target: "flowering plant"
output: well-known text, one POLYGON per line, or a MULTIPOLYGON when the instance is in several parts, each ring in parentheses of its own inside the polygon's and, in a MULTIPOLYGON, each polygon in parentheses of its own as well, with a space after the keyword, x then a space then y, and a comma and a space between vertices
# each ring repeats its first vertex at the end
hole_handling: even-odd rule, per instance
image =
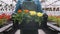
POLYGON ((42 19, 41 17, 43 16, 43 13, 38 12, 34 11, 25 10, 21 11, 23 10, 18 10, 18 12, 14 15, 12 15, 14 21, 14 23, 17 19, 20 25, 25 18, 26 23, 28 23, 33 20, 36 22, 40 23, 42 19))
POLYGON ((20 25, 21 23, 24 18, 25 16, 26 18, 27 13, 28 15, 29 10, 23 10, 25 11, 19 10, 18 11, 15 15, 12 15, 12 19, 13 19, 15 23, 17 19, 20 25))
POLYGON ((10 15, 6 15, 4 12, 1 16, 0 14, 0 25, 2 25, 6 23, 8 19, 9 20, 11 17, 10 15))
POLYGON ((30 14, 32 18, 31 19, 33 18, 35 21, 35 22, 39 23, 39 26, 41 24, 43 13, 38 12, 34 11, 30 11, 30 14))

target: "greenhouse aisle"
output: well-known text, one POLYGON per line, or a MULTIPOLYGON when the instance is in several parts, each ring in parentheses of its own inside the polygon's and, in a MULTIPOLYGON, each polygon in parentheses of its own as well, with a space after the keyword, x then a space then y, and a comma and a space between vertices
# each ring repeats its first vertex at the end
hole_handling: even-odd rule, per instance
MULTIPOLYGON (((59 34, 55 31, 53 31, 48 28, 49 29, 45 28, 46 29, 42 28, 44 29, 38 29, 38 34, 59 34)), ((4 33, 5 34, 20 34, 20 29, 16 30, 13 30, 12 28, 12 30, 6 33, 4 33)), ((0 33, 1 34, 3 34, 3 33, 0 33)))
MULTIPOLYGON (((58 33, 49 29, 39 29, 38 32, 38 34, 58 34, 58 33)), ((6 34, 20 34, 20 29, 17 30, 12 32, 12 31, 6 34)))

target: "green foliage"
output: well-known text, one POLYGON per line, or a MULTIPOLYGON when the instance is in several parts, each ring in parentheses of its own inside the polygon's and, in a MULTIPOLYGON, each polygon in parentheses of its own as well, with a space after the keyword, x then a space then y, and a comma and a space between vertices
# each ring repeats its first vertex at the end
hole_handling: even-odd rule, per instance
POLYGON ((13 19, 15 23, 17 19, 20 25, 25 18, 26 23, 30 23, 30 21, 34 20, 34 21, 39 23, 40 25, 41 23, 42 18, 40 17, 42 17, 42 13, 39 12, 39 13, 38 17, 36 13, 38 12, 32 11, 29 13, 30 12, 26 13, 23 11, 19 13, 17 13, 14 15, 12 15, 12 19, 13 19), (41 15, 40 16, 40 14, 41 14, 41 15))
POLYGON ((49 16, 48 19, 48 21, 52 21, 55 22, 57 20, 55 16, 49 16))
POLYGON ((6 23, 7 20, 5 19, 0 19, 0 26, 6 23))
POLYGON ((57 18, 57 22, 56 20, 58 26, 60 27, 60 18, 57 18))
POLYGON ((59 18, 55 16, 49 16, 48 19, 48 21, 51 21, 57 23, 58 26, 60 26, 60 18, 59 18))

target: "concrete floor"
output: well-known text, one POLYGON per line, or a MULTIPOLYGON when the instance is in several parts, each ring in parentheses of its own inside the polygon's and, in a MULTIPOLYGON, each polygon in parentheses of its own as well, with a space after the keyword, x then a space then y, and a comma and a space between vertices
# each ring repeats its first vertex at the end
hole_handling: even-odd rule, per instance
POLYGON ((38 34, 47 34, 41 29, 39 29, 38 32, 38 34))
POLYGON ((20 34, 20 30, 19 29, 14 33, 16 34, 20 34))

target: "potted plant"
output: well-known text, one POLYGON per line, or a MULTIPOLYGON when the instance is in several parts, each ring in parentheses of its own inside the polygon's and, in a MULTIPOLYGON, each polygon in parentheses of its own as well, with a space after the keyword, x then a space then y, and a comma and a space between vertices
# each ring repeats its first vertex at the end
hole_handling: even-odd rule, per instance
POLYGON ((12 15, 13 25, 14 30, 16 26, 17 28, 15 29, 20 28, 19 24, 21 24, 24 18, 23 18, 25 14, 23 14, 28 12, 28 10, 26 10, 26 12, 21 11, 23 10, 18 10, 16 14, 12 15))

